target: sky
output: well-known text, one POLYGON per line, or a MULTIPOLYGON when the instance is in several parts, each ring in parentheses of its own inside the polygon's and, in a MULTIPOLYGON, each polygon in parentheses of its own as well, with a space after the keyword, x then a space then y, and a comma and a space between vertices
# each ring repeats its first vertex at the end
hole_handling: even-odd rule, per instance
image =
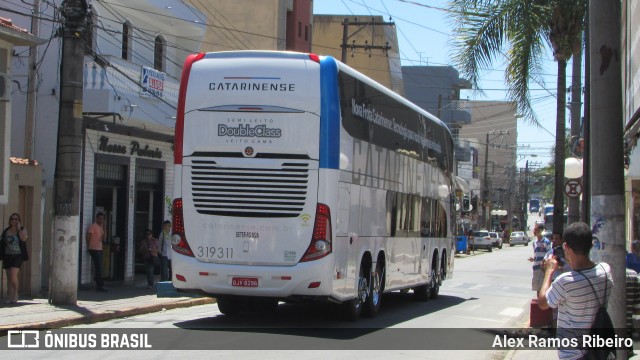
MULTIPOLYGON (((362 16, 382 15, 386 21, 394 21, 398 35, 400 57, 402 65, 432 65, 437 66, 454 65, 452 58, 452 22, 449 18, 447 1, 441 0, 314 0, 314 14, 351 15, 362 16)), ((530 164, 537 163, 543 166, 553 161, 552 148, 555 143, 556 103, 556 85, 557 63, 553 60, 552 53, 549 50, 543 60, 543 76, 544 84, 531 84, 531 94, 532 102, 541 128, 518 120, 518 167, 523 167, 528 159, 530 164)), ((497 100, 508 101, 505 90, 504 75, 505 63, 499 59, 493 63, 493 68, 481 74, 480 87, 484 90, 484 95, 463 89, 460 98, 474 100, 497 100)), ((567 73, 571 74, 571 60, 567 66, 567 73)))

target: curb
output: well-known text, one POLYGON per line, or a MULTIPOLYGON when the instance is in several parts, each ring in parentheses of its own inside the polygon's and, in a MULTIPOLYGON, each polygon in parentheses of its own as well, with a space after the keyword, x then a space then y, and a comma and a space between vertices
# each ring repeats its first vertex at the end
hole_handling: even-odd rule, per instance
POLYGON ((0 326, 0 336, 6 336, 9 330, 44 330, 60 328, 70 326, 95 323, 114 319, 162 311, 171 309, 182 308, 215 303, 215 298, 204 297, 202 298, 189 299, 166 303, 146 305, 118 310, 105 311, 93 313, 85 315, 78 315, 65 318, 52 320, 48 321, 0 326))

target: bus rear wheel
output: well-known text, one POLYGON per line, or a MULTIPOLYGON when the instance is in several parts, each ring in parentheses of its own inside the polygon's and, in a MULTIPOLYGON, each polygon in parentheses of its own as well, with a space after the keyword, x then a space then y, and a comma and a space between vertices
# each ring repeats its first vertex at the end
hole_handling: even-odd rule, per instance
POLYGON ((416 300, 425 302, 429 300, 430 292, 429 286, 425 284, 426 285, 421 285, 414 288, 413 289, 413 293, 416 300))
POLYGON ((347 319, 354 321, 360 318, 363 308, 365 303, 368 301, 370 288, 368 279, 371 277, 367 273, 368 271, 365 263, 362 263, 360 267, 359 275, 357 283, 357 290, 355 298, 344 303, 346 314, 347 319))
POLYGON ((439 293, 439 289, 440 285, 439 282, 439 278, 435 268, 432 268, 431 273, 431 279, 429 289, 429 297, 432 299, 436 299, 439 293))
POLYGON ((221 313, 228 316, 233 316, 237 315, 242 311, 243 305, 243 301, 237 297, 229 296, 225 296, 216 298, 218 306, 221 313))
POLYGON ((376 266, 375 272, 372 272, 370 277, 369 290, 368 296, 364 305, 365 315, 369 317, 375 317, 379 312, 381 306, 382 294, 382 282, 384 278, 384 268, 379 260, 376 266))

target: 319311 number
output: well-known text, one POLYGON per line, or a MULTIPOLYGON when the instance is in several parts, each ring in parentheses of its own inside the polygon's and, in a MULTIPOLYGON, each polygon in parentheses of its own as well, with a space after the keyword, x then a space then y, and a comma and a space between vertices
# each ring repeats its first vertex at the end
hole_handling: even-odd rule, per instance
POLYGON ((233 248, 229 247, 217 247, 213 246, 207 247, 203 246, 199 246, 198 249, 197 256, 203 258, 201 257, 212 259, 210 258, 227 259, 233 259, 233 248))

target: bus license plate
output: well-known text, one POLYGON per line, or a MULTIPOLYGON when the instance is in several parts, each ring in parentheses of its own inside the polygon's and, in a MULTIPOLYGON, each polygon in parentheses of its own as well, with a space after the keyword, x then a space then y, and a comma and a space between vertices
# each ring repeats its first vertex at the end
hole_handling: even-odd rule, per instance
POLYGON ((239 287, 258 287, 259 281, 258 283, 258 278, 248 277, 233 277, 232 280, 232 286, 239 287))

